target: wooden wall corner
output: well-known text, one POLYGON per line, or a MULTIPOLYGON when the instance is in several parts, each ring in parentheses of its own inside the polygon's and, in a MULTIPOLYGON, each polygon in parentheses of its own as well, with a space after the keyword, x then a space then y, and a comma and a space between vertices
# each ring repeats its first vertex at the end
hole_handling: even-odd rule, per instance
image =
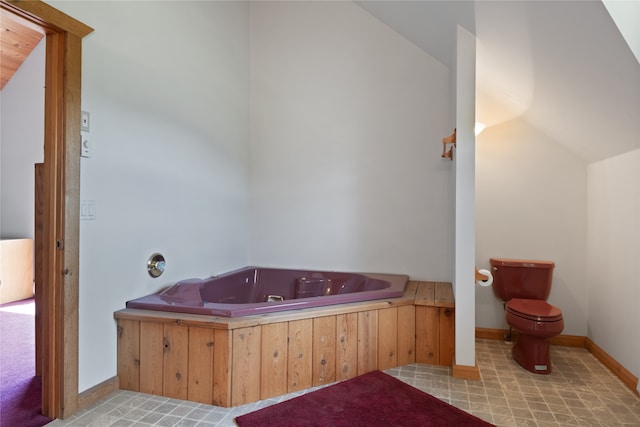
POLYGON ((119 380, 117 376, 115 376, 86 390, 78 395, 78 410, 87 407, 101 399, 118 390, 119 390, 119 380))
POLYGON ((452 376, 455 378, 473 380, 477 381, 481 379, 479 369, 477 365, 472 366, 462 365, 457 365, 455 362, 455 356, 452 361, 452 376))

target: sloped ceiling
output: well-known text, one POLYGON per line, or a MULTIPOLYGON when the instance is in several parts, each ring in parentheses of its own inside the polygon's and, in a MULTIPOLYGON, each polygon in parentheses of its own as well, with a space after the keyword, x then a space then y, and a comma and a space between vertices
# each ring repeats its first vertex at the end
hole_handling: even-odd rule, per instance
POLYGON ((44 33, 38 28, 32 25, 25 20, 3 9, 0 9, 0 89, 1 91, 43 37, 44 33))
POLYGON ((477 35, 477 120, 491 126, 517 118, 523 119, 589 163, 640 148, 640 65, 601 1, 573 1, 477 1, 358 1, 360 6, 447 66, 452 68, 455 50, 456 24, 477 35))
MULTIPOLYGON (((601 1, 586 0, 566 1, 389 1, 357 1, 360 6, 448 67, 452 68, 455 52, 456 25, 460 25, 477 36, 477 120, 491 126, 517 118, 523 119, 589 163, 640 148, 640 65, 601 1)), ((44 35, 26 23, 0 9, 0 90, 6 84, 44 35)))

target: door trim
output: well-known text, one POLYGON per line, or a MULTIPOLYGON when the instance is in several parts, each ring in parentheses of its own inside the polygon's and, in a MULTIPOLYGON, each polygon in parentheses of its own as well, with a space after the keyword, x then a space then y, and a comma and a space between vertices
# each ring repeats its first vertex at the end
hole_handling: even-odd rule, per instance
POLYGON ((81 60, 82 38, 91 33, 93 29, 41 1, 0 0, 0 8, 13 13, 42 28, 46 35, 45 84, 45 131, 44 142, 43 207, 44 211, 42 265, 45 282, 40 290, 42 294, 43 339, 42 346, 42 381, 43 389, 42 410, 44 415, 50 418, 65 418, 78 411, 78 309, 79 271, 79 232, 81 93, 81 60))

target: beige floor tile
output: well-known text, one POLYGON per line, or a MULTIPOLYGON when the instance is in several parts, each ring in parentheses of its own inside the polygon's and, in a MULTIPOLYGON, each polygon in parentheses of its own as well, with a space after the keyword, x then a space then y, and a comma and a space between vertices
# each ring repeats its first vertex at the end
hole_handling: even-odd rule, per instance
MULTIPOLYGON (((476 340, 476 362, 480 371, 481 381, 474 381, 451 378, 451 368, 446 367, 414 364, 391 369, 387 373, 499 427, 632 426, 640 426, 640 398, 626 387, 585 349, 553 346, 551 355, 553 370, 550 375, 538 375, 524 370, 511 358, 511 343, 489 340, 476 340)), ((64 421, 56 420, 48 425, 52 427, 102 427, 146 426, 232 427, 236 416, 315 390, 311 389, 234 408, 223 408, 120 390, 64 421)))

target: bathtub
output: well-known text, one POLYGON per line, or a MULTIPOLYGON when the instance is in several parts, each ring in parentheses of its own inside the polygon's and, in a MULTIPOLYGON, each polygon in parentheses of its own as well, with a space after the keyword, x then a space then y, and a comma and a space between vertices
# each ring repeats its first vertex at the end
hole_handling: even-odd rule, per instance
POLYGON ((126 302, 127 308, 131 308, 227 317, 237 317, 290 310, 399 297, 403 295, 407 280, 407 276, 369 274, 251 267, 247 267, 215 277, 206 279, 185 279, 160 292, 126 302))

